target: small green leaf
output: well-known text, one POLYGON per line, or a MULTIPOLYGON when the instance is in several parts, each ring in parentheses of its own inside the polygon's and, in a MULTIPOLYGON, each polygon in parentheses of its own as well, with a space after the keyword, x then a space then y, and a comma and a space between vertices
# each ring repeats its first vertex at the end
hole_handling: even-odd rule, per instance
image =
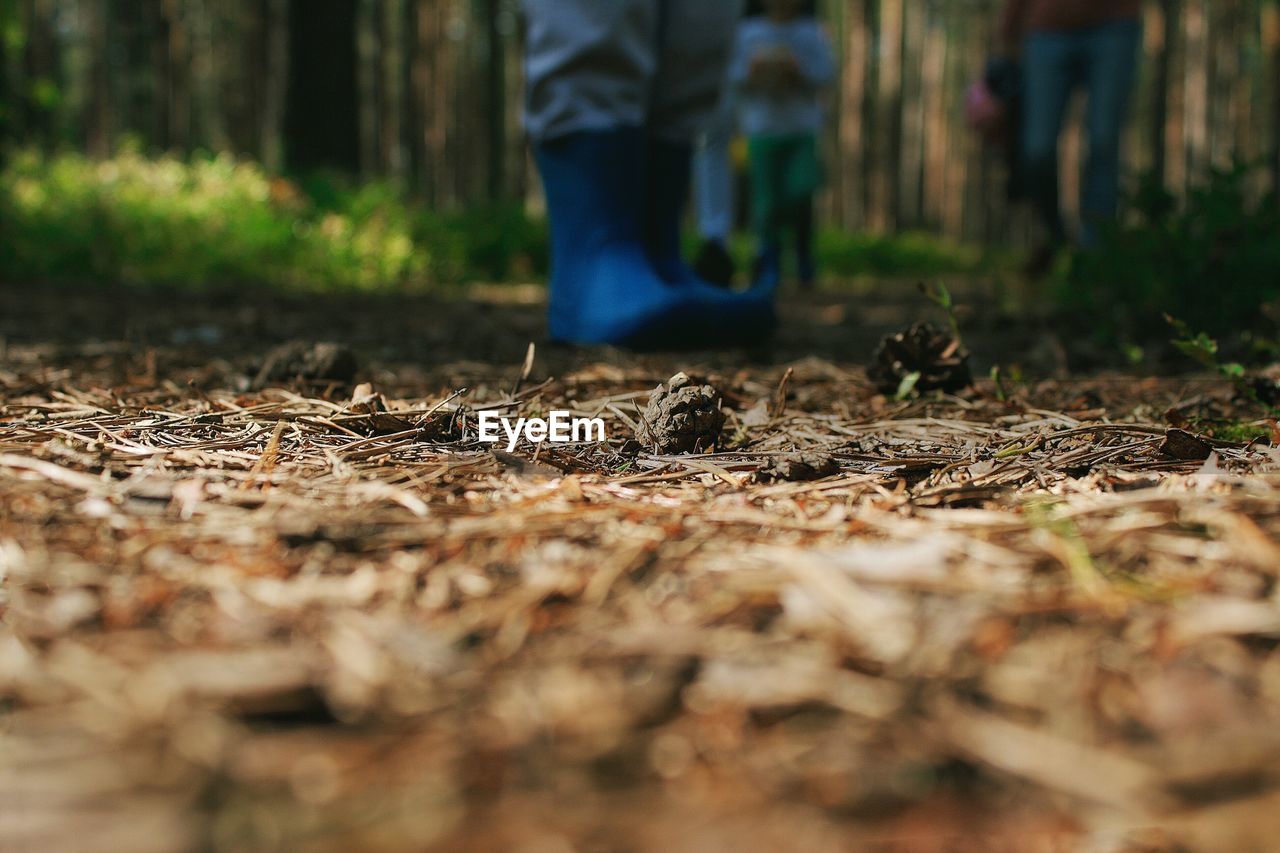
POLYGON ((993 365, 990 372, 990 377, 995 386, 997 399, 1001 402, 1007 402, 1007 394, 1003 384, 1001 369, 999 365, 993 365))
POLYGON ((1216 342, 1202 333, 1193 339, 1177 340, 1173 342, 1175 347, 1181 352, 1205 367, 1218 368, 1217 357, 1218 347, 1216 342))
POLYGON ((1165 320, 1173 329, 1180 338, 1188 338, 1192 337, 1190 330, 1186 323, 1175 317, 1167 313, 1163 315, 1165 320))
POLYGON ((902 401, 911 396, 922 376, 920 372, 916 371, 908 374, 903 377, 895 396, 895 400, 902 401))
POLYGON ((945 284, 940 282, 931 286, 922 282, 920 285, 920 290, 927 298, 945 310, 950 311, 954 306, 953 298, 945 284))

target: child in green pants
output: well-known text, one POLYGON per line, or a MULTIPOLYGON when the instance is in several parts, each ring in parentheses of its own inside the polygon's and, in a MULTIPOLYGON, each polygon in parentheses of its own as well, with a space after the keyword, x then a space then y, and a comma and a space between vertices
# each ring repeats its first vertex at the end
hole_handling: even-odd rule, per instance
POLYGON ((739 122, 749 141, 753 220, 757 239, 756 283, 776 284, 781 277, 783 241, 788 231, 793 234, 798 276, 803 286, 812 286, 816 275, 813 253, 813 198, 821 184, 822 173, 817 140, 824 121, 820 90, 833 81, 836 69, 831 42, 804 0, 764 0, 765 15, 747 19, 739 29, 730 76, 739 93, 739 122))

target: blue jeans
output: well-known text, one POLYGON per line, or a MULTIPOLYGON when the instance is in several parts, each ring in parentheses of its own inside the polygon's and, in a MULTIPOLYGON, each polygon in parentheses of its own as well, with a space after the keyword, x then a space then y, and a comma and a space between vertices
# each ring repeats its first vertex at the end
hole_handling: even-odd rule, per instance
POLYGON ((1082 30, 1055 32, 1042 31, 1029 33, 1024 48, 1024 100, 1022 164, 1032 202, 1055 243, 1066 239, 1059 199, 1059 140, 1072 93, 1079 86, 1087 91, 1086 133, 1087 151, 1080 201, 1084 226, 1082 240, 1087 247, 1097 242, 1096 224, 1114 219, 1118 209, 1121 163, 1121 142, 1136 73, 1142 32, 1139 20, 1122 20, 1082 30))

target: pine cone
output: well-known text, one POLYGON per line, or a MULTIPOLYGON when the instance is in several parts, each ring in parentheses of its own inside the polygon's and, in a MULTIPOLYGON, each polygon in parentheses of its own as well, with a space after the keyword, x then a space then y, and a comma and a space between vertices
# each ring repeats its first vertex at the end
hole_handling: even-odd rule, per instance
POLYGON ((301 341, 296 341, 280 345, 266 355, 252 383, 253 388, 260 389, 269 383, 299 381, 332 381, 344 384, 352 382, 358 372, 358 362, 353 352, 344 345, 327 342, 314 343, 301 341))
POLYGON ((1256 400, 1266 406, 1271 407, 1280 406, 1280 365, 1275 365, 1269 368, 1259 371, 1248 379, 1248 386, 1256 400))
POLYGON ((798 453, 772 458, 756 473, 756 481, 761 482, 772 482, 779 481, 800 482, 816 480, 831 476, 839 472, 839 466, 835 459, 829 455, 818 452, 796 452, 798 453))
POLYGON ((885 337, 878 347, 868 373, 879 390, 887 394, 896 394, 906 377, 914 373, 921 374, 914 387, 920 391, 941 390, 954 393, 972 384, 972 375, 969 363, 969 355, 954 337, 926 323, 913 325, 903 332, 885 337))
POLYGON ((711 386, 694 384, 685 374, 678 374, 665 385, 661 385, 655 390, 641 416, 636 438, 642 444, 664 453, 691 453, 705 451, 716 443, 726 419, 719 406, 721 394, 711 386))

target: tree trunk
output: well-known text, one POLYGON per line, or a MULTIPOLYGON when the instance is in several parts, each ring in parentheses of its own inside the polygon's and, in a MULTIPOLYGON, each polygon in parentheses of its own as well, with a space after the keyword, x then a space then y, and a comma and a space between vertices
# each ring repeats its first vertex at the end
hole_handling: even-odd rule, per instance
POLYGON ((1268 158, 1272 169, 1272 189, 1274 202, 1280 206, 1280 4, 1273 1, 1263 7, 1263 40, 1268 58, 1269 75, 1268 80, 1271 98, 1270 113, 1270 149, 1268 158))
POLYGON ((873 229, 881 233, 890 233, 898 227, 902 130, 902 102, 903 0, 880 0, 879 30, 880 34, 879 67, 877 84, 878 98, 876 128, 877 170, 872 177, 875 200, 873 229))
POLYGON ((862 159, 862 172, 860 178, 863 215, 862 228, 873 230, 881 227, 883 213, 878 208, 878 198, 875 190, 877 177, 882 168, 881 153, 877 144, 880 132, 878 98, 881 63, 876 60, 880 53, 881 37, 880 0, 864 0, 862 5, 863 17, 862 25, 866 33, 867 54, 865 59, 864 92, 861 117, 865 155, 862 159))
POLYGON ((380 0, 356 0, 356 22, 354 30, 357 54, 356 64, 357 104, 359 120, 359 131, 360 171, 363 176, 370 178, 381 173, 380 118, 381 112, 381 76, 378 72, 378 63, 381 52, 379 43, 380 29, 377 22, 380 0))
POLYGON ((168 103, 167 110, 169 125, 166 146, 185 153, 191 148, 192 134, 191 44, 189 34, 188 19, 179 0, 164 0, 168 40, 167 52, 168 84, 168 103))
POLYGON ((262 0, 265 79, 261 83, 262 96, 258 146, 262 162, 270 171, 279 171, 283 166, 284 150, 283 127, 288 68, 290 64, 288 30, 288 0, 262 0))
POLYGON ((109 51, 113 42, 111 29, 111 18, 108 0, 93 0, 90 4, 88 41, 89 41, 91 80, 87 139, 89 153, 95 157, 104 158, 110 155, 113 143, 113 109, 109 51))
POLYGON ((154 0, 136 0, 132 3, 110 2, 109 7, 112 17, 112 49, 117 53, 112 62, 114 118, 117 132, 130 135, 148 148, 158 145, 154 124, 154 106, 161 83, 151 64, 153 41, 154 0))
POLYGON ((169 21, 163 0, 150 0, 146 5, 146 17, 149 41, 149 61, 154 77, 153 98, 149 120, 149 135, 157 149, 166 150, 171 146, 171 114, 173 82, 172 70, 169 58, 169 21))
POLYGON ((836 185, 839 189, 840 222, 843 227, 853 229, 863 226, 866 206, 861 202, 865 188, 861 179, 864 172, 865 152, 865 116, 867 61, 870 41, 865 7, 867 0, 846 0, 843 19, 844 34, 843 43, 844 66, 842 70, 839 97, 840 181, 836 185))
POLYGON ((903 33, 900 77, 901 81, 901 93, 899 98, 900 172, 898 179, 898 228, 918 228, 922 221, 924 158, 924 72, 927 62, 924 53, 925 27, 928 10, 925 5, 908 2, 903 7, 903 33))
POLYGON ((357 99, 356 0, 336 0, 321 4, 304 0, 290 0, 288 21, 291 60, 289 67, 285 124, 286 162, 289 168, 297 170, 331 168, 354 174, 360 169, 359 114, 357 99))
POLYGON ((197 137, 200 145, 220 151, 230 149, 225 111, 226 101, 223 83, 227 70, 222 49, 220 17, 226 10, 213 0, 202 0, 193 4, 192 59, 197 137))
POLYGON ((398 106, 402 116, 400 127, 400 145, 402 160, 402 173, 405 185, 412 193, 418 191, 422 174, 420 152, 416 150, 421 117, 421 111, 417 101, 413 75, 418 46, 418 0, 402 0, 399 21, 401 51, 398 65, 394 72, 398 74, 400 101, 398 106))
POLYGON ((1167 131, 1169 120, 1169 89, 1171 78, 1172 48, 1178 36, 1180 16, 1180 0, 1162 0, 1161 5, 1163 30, 1155 63, 1152 98, 1153 102, 1151 132, 1149 144, 1153 153, 1152 172, 1162 185, 1167 187, 1169 180, 1167 161, 1167 131))
POLYGON ((379 35, 379 48, 377 58, 377 72, 380 82, 380 133, 382 166, 384 173, 399 179, 404 176, 404 159, 402 145, 403 100, 401 92, 401 56, 404 48, 401 6, 404 0, 385 0, 379 6, 377 23, 379 35))
POLYGON ((21 100, 25 138, 46 147, 52 147, 55 141, 57 120, 57 103, 61 90, 58 62, 58 43, 55 31, 54 10, 52 0, 26 0, 26 46, 23 78, 27 87, 21 100))
POLYGON ((1209 163, 1208 139, 1209 135, 1209 55, 1207 9, 1207 0, 1189 0, 1186 6, 1186 49, 1184 129, 1189 180, 1193 185, 1206 179, 1209 163))
MULTIPOLYGON (((16 91, 13 87, 10 77, 9 62, 10 60, 7 39, 0 37, 0 103, 10 105, 16 102, 16 91)), ((0 168, 5 167, 7 160, 6 155, 12 135, 12 108, 0 110, 0 168)), ((7 30, 10 25, 8 17, 11 13, 10 7, 0 3, 0 26, 7 30)))
POLYGON ((949 120, 946 96, 946 73, 948 58, 948 42, 944 12, 936 7, 930 7, 922 72, 923 82, 924 139, 925 143, 922 213, 929 228, 940 228, 943 220, 946 185, 946 168, 949 120))
POLYGON ((500 0, 485 0, 486 66, 486 131, 488 155, 487 194, 489 200, 495 202, 505 197, 506 185, 506 150, 505 57, 499 24, 500 0))
POLYGON ((444 116, 440 110, 438 94, 442 86, 441 57, 444 47, 443 19, 438 0, 411 0, 414 11, 410 89, 413 108, 411 120, 414 130, 414 144, 410 147, 416 162, 415 188, 420 197, 433 206, 440 202, 442 187, 441 178, 445 136, 444 116))

